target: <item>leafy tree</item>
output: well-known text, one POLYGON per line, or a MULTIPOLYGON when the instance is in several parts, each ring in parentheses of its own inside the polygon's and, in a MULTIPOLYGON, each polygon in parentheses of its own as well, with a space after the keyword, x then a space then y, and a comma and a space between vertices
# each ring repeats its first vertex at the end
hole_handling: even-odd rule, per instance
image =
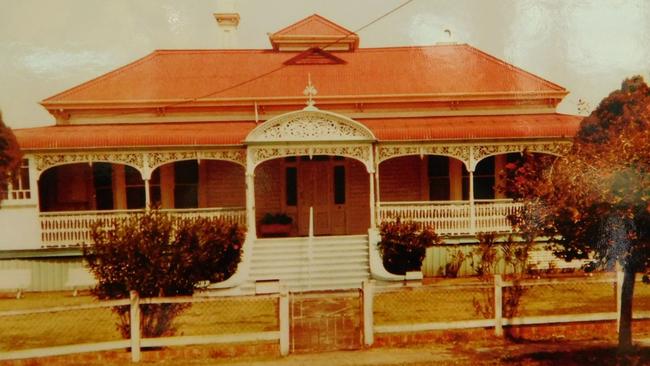
POLYGON ((545 174, 541 173, 544 163, 537 157, 527 153, 520 164, 507 166, 507 189, 520 193, 519 198, 525 202, 527 209, 513 220, 517 227, 550 237, 555 254, 569 261, 575 258, 587 258, 592 252, 602 265, 619 264, 624 272, 621 317, 619 332, 619 347, 622 351, 631 349, 631 329, 632 303, 635 274, 648 270, 650 262, 650 89, 640 76, 624 80, 620 90, 616 90, 602 101, 596 110, 583 120, 569 152, 564 156, 555 160, 545 174))
MULTIPOLYGON (((15 136, 12 130, 3 123, 2 114, 0 111, 0 189, 6 185, 7 181, 19 165, 21 158, 21 153, 15 136)), ((3 198, 3 195, 0 195, 0 202, 3 198)))
MULTIPOLYGON (((173 219, 158 210, 150 210, 114 223, 108 227, 97 224, 92 229, 93 245, 83 245, 83 255, 91 271, 98 280, 98 285, 92 290, 94 295, 100 299, 115 299, 128 298, 131 290, 137 291, 141 297, 155 297, 191 295, 200 284, 221 281, 229 277, 234 273, 239 262, 244 236, 244 230, 236 224, 227 224, 217 219, 200 218, 195 220, 183 219, 173 219)), ((174 330, 172 324, 173 318, 187 307, 183 304, 142 305, 142 331, 144 337, 154 337, 173 334, 174 330)), ((120 318, 118 328, 126 338, 129 333, 129 307, 114 307, 120 318)))

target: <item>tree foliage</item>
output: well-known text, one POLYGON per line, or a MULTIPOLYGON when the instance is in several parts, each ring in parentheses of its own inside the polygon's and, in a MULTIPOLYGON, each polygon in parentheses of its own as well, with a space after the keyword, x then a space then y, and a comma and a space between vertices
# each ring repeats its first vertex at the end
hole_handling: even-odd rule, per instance
POLYGON ((626 348, 632 343, 630 330, 632 298, 635 272, 647 271, 650 263, 650 90, 641 77, 633 77, 624 81, 620 90, 613 91, 581 124, 570 151, 564 156, 555 160, 546 174, 540 173, 544 164, 539 157, 527 154, 520 164, 506 167, 509 190, 520 193, 518 198, 526 202, 527 210, 514 219, 515 226, 550 237, 556 254, 568 260, 576 258, 587 258, 592 252, 602 264, 612 265, 617 262, 625 272, 621 327, 619 334, 619 346, 626 348))
MULTIPOLYGON (((95 225, 92 230, 93 245, 83 245, 83 255, 91 271, 98 280, 98 284, 93 290, 93 294, 100 299, 115 299, 128 298, 130 290, 136 290, 141 297, 154 297, 191 295, 200 283, 218 282, 228 278, 235 272, 240 259, 241 249, 244 239, 244 230, 236 224, 230 225, 216 219, 200 218, 192 220, 186 219, 173 220, 167 215, 157 210, 151 210, 113 224, 109 228, 95 225)), ((143 335, 149 337, 173 334, 172 319, 185 308, 178 304, 142 305, 143 335)), ((114 310, 121 316, 118 327, 125 337, 129 334, 128 307, 118 307, 114 310)))
MULTIPOLYGON (((16 169, 19 165, 21 158, 21 153, 15 136, 11 128, 5 125, 2 118, 2 114, 0 111, 0 187, 4 187, 9 177, 16 169)), ((0 195, 0 200, 2 200, 2 195, 0 195)))

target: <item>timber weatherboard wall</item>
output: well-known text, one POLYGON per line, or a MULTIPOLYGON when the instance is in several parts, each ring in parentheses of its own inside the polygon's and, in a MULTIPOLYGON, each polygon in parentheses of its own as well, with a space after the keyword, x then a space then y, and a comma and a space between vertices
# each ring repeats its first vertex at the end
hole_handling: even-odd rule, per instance
POLYGON ((0 270, 9 269, 27 269, 31 270, 32 276, 31 285, 24 290, 28 291, 54 291, 69 290, 64 286, 68 279, 68 273, 70 269, 83 267, 82 259, 79 255, 75 257, 41 257, 4 259, 0 259, 0 270))

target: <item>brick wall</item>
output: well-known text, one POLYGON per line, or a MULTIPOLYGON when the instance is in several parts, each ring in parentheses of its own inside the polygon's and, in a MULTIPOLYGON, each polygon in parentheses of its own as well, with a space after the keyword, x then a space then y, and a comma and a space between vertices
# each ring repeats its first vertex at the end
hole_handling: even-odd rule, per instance
MULTIPOLYGON (((609 340, 613 341, 617 340, 616 321, 596 321, 594 322, 584 322, 504 327, 504 335, 516 340, 536 341, 547 340, 609 340)), ((389 334, 375 334, 373 347, 391 347, 440 342, 481 340, 491 337, 495 337, 493 328, 483 328, 479 329, 451 330, 443 330, 419 332, 408 332, 389 334)), ((633 325, 633 334, 648 334, 650 330, 650 320, 634 320, 633 325)))
POLYGON ((283 207, 282 202, 282 193, 283 187, 281 187, 281 159, 275 159, 263 163, 256 168, 255 173, 255 193, 256 217, 258 222, 264 214, 270 212, 281 212, 283 207))
MULTIPOLYGON (((275 342, 260 342, 258 343, 226 344, 222 345, 196 346, 171 347, 167 348, 147 350, 142 350, 141 357, 141 363, 153 363, 166 360, 178 360, 182 365, 184 361, 194 359, 198 360, 223 359, 234 357, 259 356, 279 356, 279 344, 275 342)), ((68 355, 9 361, 0 361, 1 366, 36 366, 45 365, 60 366, 73 364, 78 365, 90 364, 90 365, 113 364, 131 364, 131 354, 127 351, 105 351, 68 355)))
MULTIPOLYGON (((379 175, 380 201, 418 201, 423 199, 422 183, 421 178, 421 160, 419 156, 405 156, 391 159, 381 163, 379 166, 379 175)), ((424 199, 429 200, 426 196, 424 199)))
POLYGON ((347 234, 366 234, 370 226, 369 189, 369 175, 364 165, 360 161, 349 159, 346 172, 348 177, 346 182, 347 186, 346 208, 347 234))
POLYGON ((209 160, 201 162, 205 165, 205 187, 206 201, 205 203, 207 207, 245 207, 245 168, 237 164, 224 161, 209 160))

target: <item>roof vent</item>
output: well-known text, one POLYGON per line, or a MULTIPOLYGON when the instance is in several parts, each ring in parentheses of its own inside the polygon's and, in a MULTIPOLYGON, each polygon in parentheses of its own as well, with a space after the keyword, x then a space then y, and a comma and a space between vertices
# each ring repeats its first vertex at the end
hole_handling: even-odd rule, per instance
POLYGON ((328 52, 324 51, 317 47, 313 47, 295 56, 284 62, 285 65, 326 65, 345 64, 346 61, 328 52))

